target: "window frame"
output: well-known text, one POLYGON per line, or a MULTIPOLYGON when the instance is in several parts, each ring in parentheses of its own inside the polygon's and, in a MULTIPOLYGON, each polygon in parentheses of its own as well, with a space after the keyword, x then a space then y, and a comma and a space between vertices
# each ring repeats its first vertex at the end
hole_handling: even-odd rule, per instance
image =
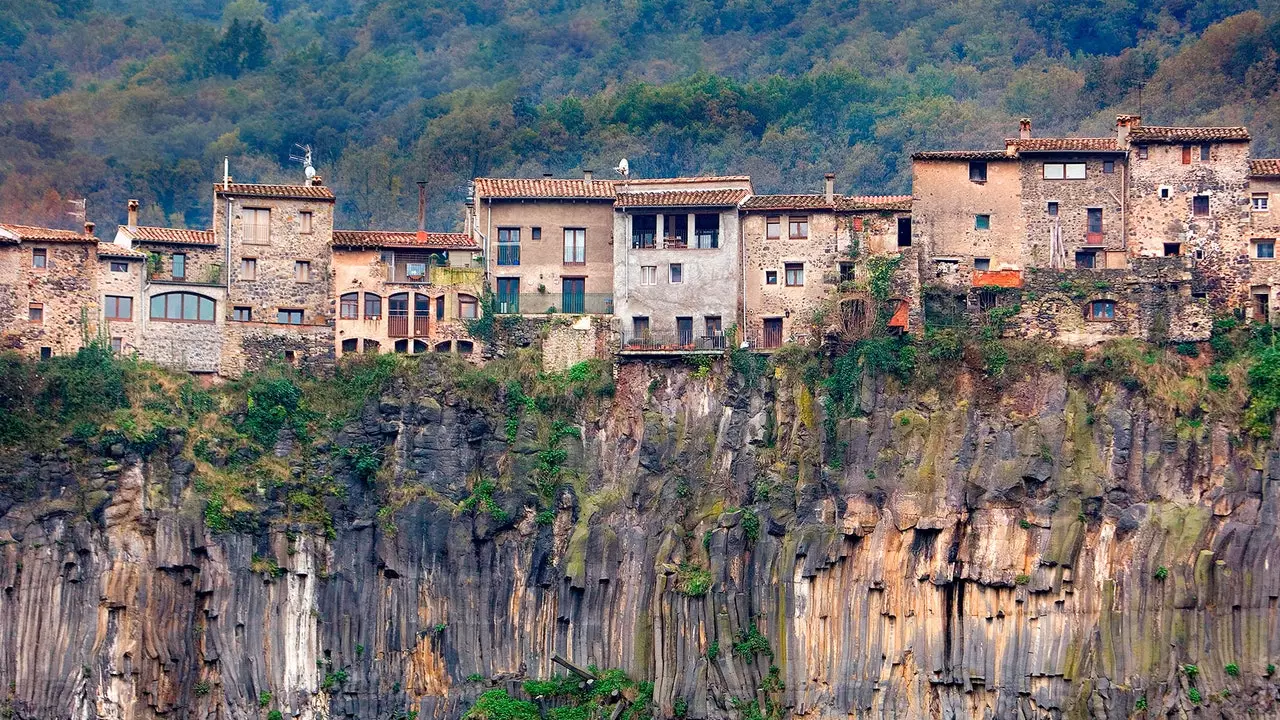
POLYGON ((1115 170, 1115 160, 1102 160, 1102 170, 1103 174, 1114 174, 1115 170))
POLYGON ((1251 241, 1252 248, 1251 259, 1264 260, 1275 260, 1275 238, 1256 238, 1251 241), (1265 246, 1269 248, 1269 255, 1261 255, 1261 249, 1265 246))
POLYGON ((295 265, 294 272, 295 282, 302 283, 312 283, 311 262, 308 260, 295 260, 295 265))
POLYGON ((240 265, 240 279, 247 281, 256 281, 256 257, 242 257, 240 265))
POLYGON ((653 286, 657 285, 656 275, 657 265, 642 265, 640 268, 640 286, 653 286), (648 281, 646 283, 646 277, 648 277, 648 281))
POLYGON ((521 227, 498 227, 496 265, 503 267, 515 267, 521 264, 521 227))
POLYGON ((1115 320, 1116 302, 1110 299, 1101 298, 1089 302, 1086 306, 1085 317, 1087 321, 1096 322, 1111 322, 1115 320), (1105 307, 1107 312, 1099 313, 1096 308, 1105 307))
POLYGON ((383 300, 382 296, 376 293, 366 291, 363 294, 362 300, 363 316, 365 320, 381 320, 383 313, 383 300))
POLYGON ((586 264, 585 254, 586 246, 585 238, 586 234, 586 228, 578 227, 565 227, 563 231, 563 264, 578 266, 586 264), (572 250, 574 259, 570 259, 570 241, 571 233, 574 239, 572 250))
POLYGON ((299 234, 313 234, 313 224, 314 222, 313 211, 307 210, 299 211, 299 234))
POLYGON ((683 267, 682 263, 669 263, 669 271, 668 275, 670 284, 683 284, 683 267))
POLYGON ((40 247, 32 247, 31 268, 43 270, 49 268, 49 257, 48 248, 40 247))
POLYGON ((152 322, 163 322, 205 324, 215 324, 217 319, 217 301, 207 296, 188 291, 173 291, 154 295, 148 297, 148 320, 152 322), (171 297, 178 297, 178 317, 168 317, 171 297), (155 302, 163 297, 163 304, 164 314, 158 318, 155 314, 155 302), (204 301, 209 303, 210 319, 202 319, 200 310, 204 306, 204 301), (190 318, 186 317, 186 308, 190 302, 195 302, 195 316, 190 318))
POLYGON ((233 306, 233 313, 232 320, 238 322, 248 322, 252 321, 252 306, 238 305, 240 306, 233 306))
POLYGON ((109 261, 109 272, 116 272, 125 273, 129 272, 128 261, 109 261))
POLYGON ((457 318, 463 320, 479 318, 479 303, 477 297, 460 292, 457 296, 457 318), (469 308, 471 314, 467 314, 469 308))
POLYGON ((43 325, 44 317, 44 302, 28 302, 28 323, 32 324, 43 325))
POLYGON ((974 231, 989 231, 991 228, 991 215, 987 213, 974 214, 974 231))
POLYGON ((541 226, 530 226, 530 237, 531 241, 542 241, 542 230, 541 226))
POLYGON ((133 296, 104 295, 103 307, 104 319, 109 320, 129 322, 133 321, 132 310, 133 296), (121 301, 125 301, 127 311, 125 315, 120 315, 119 312, 121 301))
POLYGON ((990 271, 990 266, 991 258, 987 257, 975 257, 973 260, 975 271, 987 272, 990 271), (980 263, 984 265, 983 267, 979 267, 980 263))
POLYGON ((1211 203, 1209 195, 1201 194, 1192 196, 1192 217, 1211 217, 1211 203), (1200 212, 1198 206, 1202 202, 1205 211, 1200 212))
POLYGON ((174 280, 186 280, 188 276, 187 273, 187 253, 184 252, 180 253, 172 253, 170 258, 171 268, 171 275, 174 280))
POLYGON ((1046 208, 1047 217, 1059 218, 1060 208, 1060 202, 1055 200, 1056 201, 1047 201, 1046 208))
POLYGON ((305 322, 305 308, 291 308, 277 308, 277 314, 276 323, 288 325, 303 325, 305 322), (297 322, 293 322, 293 317, 297 317, 297 322))
POLYGON ((804 262, 785 262, 784 267, 785 287, 804 287, 804 262))
POLYGON ((1044 162, 1042 165, 1042 179, 1047 180, 1082 180, 1087 179, 1087 163, 1083 162, 1044 162), (1071 170, 1078 168, 1080 174, 1077 176, 1071 174, 1071 170), (1060 175, 1051 175, 1051 168, 1056 168, 1060 175))
POLYGON ((1102 208, 1086 208, 1086 234, 1090 236, 1099 236, 1103 234, 1104 230, 1104 216, 1102 208))
POLYGON ((270 207, 241 206, 241 230, 242 242, 246 244, 271 245, 271 217, 272 211, 270 207), (262 238, 262 228, 265 228, 265 239, 262 238), (265 216, 265 223, 258 221, 265 216))
POLYGON ((1199 158, 1201 162, 1211 162, 1211 143, 1204 143, 1200 145, 1199 158))
POLYGON ((765 223, 766 223, 765 236, 766 240, 775 240, 781 238, 781 215, 773 215, 771 216, 766 216, 765 223))
POLYGON ((788 238, 794 240, 799 240, 808 239, 809 235, 809 216, 805 215, 799 216, 788 216, 788 238))
POLYGON ((339 319, 346 320, 358 320, 360 315, 360 307, 361 305, 359 292, 342 293, 339 298, 339 319))
POLYGON ((1251 212, 1269 212, 1269 192, 1256 192, 1251 194, 1251 212))
POLYGON ((1149 159, 1149 150, 1147 145, 1137 145, 1138 157, 1139 160, 1145 160, 1149 159))
POLYGON ((765 285, 770 286, 776 286, 779 284, 778 279, 778 272, 775 268, 774 270, 765 270, 765 285))
POLYGON ((988 179, 988 162, 979 160, 972 160, 968 162, 969 182, 980 184, 986 183, 988 179))

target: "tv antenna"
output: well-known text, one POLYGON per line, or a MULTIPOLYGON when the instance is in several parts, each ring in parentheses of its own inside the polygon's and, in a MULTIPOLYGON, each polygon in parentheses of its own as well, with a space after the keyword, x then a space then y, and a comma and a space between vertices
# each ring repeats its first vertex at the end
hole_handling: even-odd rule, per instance
POLYGON ((290 161, 298 162, 303 164, 305 177, 309 180, 315 176, 316 172, 312 162, 312 147, 309 145, 295 144, 294 146, 299 154, 290 154, 290 161))

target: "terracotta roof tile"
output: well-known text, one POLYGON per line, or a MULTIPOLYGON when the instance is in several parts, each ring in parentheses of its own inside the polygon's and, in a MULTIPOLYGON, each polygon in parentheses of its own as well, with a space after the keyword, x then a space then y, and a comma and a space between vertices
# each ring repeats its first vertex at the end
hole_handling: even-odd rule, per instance
POLYGON ((122 246, 109 242, 98 242, 98 253, 99 257, 140 259, 147 257, 147 253, 126 248, 122 246))
POLYGON ((333 201, 335 197, 331 189, 322 185, 279 185, 231 183, 225 191, 222 183, 215 183, 215 196, 227 195, 247 197, 273 198, 311 200, 326 200, 333 201))
POLYGON ((334 230, 333 235, 333 245, 339 247, 358 248, 407 247, 434 249, 476 249, 478 246, 473 238, 463 233, 451 233, 427 232, 425 238, 420 239, 417 232, 362 230, 334 230))
POLYGON ((199 230, 138 226, 131 230, 125 226, 119 226, 137 242, 144 243, 157 243, 181 245, 195 245, 216 246, 215 234, 210 230, 199 230))
POLYGON ((665 178, 632 178, 630 182, 638 184, 667 184, 690 183, 733 183, 750 182, 751 178, 747 175, 733 175, 729 176, 700 176, 665 178))
POLYGON ((504 178, 475 178, 474 183, 476 197, 492 198, 527 199, 589 199, 612 200, 614 196, 614 182, 609 180, 559 179, 550 178, 528 179, 504 178))
POLYGON ((1068 151, 1087 152, 1094 151, 1119 152, 1120 148, 1115 137, 1096 138, 1092 137, 1069 138, 1014 138, 1005 140, 1007 149, 1011 147, 1020 152, 1037 152, 1068 151))
POLYGON ((1250 161, 1250 175, 1256 177, 1280 177, 1280 159, 1254 159, 1250 161))
POLYGON ((1131 142, 1140 143, 1174 143, 1192 141, 1248 142, 1251 138, 1245 127, 1198 127, 1152 126, 1140 125, 1131 130, 1129 136, 1131 142))
POLYGON ((823 194, 805 194, 803 195, 752 195, 743 202, 742 206, 743 210, 796 210, 805 209, 828 210, 833 209, 835 202, 829 203, 823 194))
POLYGON ((998 150, 943 150, 941 151, 923 151, 914 153, 911 157, 916 160, 1015 160, 1004 151, 998 150))
POLYGON ((0 240, 6 240, 10 242, 24 241, 57 242, 82 242, 95 243, 99 241, 96 237, 86 235, 82 232, 5 223, 0 223, 0 240))
POLYGON ((848 196, 838 199, 838 209, 843 211, 858 210, 888 210, 911 211, 913 197, 910 195, 894 195, 890 196, 848 196))
POLYGON ((706 206, 736 206, 750 194, 749 189, 718 189, 714 190, 685 190, 618 192, 616 202, 617 207, 683 207, 706 206))

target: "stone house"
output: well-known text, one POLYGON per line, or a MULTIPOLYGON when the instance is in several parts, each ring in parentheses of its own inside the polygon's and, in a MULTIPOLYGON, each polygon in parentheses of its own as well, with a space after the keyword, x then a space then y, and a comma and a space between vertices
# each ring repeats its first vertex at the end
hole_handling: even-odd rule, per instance
POLYGON ((96 278, 96 287, 99 311, 96 319, 114 351, 125 353, 141 353, 143 348, 141 327, 144 321, 144 312, 147 307, 143 292, 146 280, 148 254, 139 250, 133 250, 114 243, 101 242, 98 246, 98 262, 96 278))
POLYGON ((1274 322, 1277 306, 1277 294, 1280 290, 1280 269, 1276 264, 1276 242, 1280 235, 1280 206, 1273 210, 1273 203, 1280 202, 1280 159, 1251 159, 1249 175, 1249 222, 1248 235, 1238 246, 1246 255, 1249 268, 1249 294, 1246 304, 1246 314, 1252 319, 1262 322, 1274 322))
POLYGON ((93 223, 86 223, 84 233, 12 224, 0 224, 0 349, 13 349, 33 357, 47 358, 53 355, 74 353, 95 330, 93 323, 98 313, 96 287, 98 240, 93 234, 93 223))
POLYGON ((742 265, 739 206, 752 192, 750 178, 745 176, 632 180, 617 184, 613 223, 613 286, 615 313, 620 323, 623 353, 722 351, 725 346, 725 330, 739 314, 742 265))
MULTIPOLYGON (((909 251, 911 196, 845 196, 834 194, 835 175, 827 175, 824 194, 778 195, 751 195, 742 204, 742 231, 744 278, 742 325, 750 345, 761 350, 775 349, 785 342, 803 342, 834 327, 842 334, 865 332, 873 316, 866 282, 868 275, 867 258, 909 251)), ((894 298, 898 302, 910 302, 910 298, 894 298)))
POLYGON ((549 311, 574 314, 609 314, 613 313, 614 223, 613 219, 614 181, 595 180, 591 171, 585 171, 582 179, 560 179, 547 176, 539 179, 475 178, 466 210, 467 228, 485 259, 485 279, 495 292, 495 307, 499 313, 543 314, 549 311))
POLYGON ((431 351, 469 353, 479 350, 466 332, 465 320, 479 316, 484 270, 479 258, 480 246, 470 234, 462 233, 363 231, 334 231, 334 297, 338 310, 334 326, 338 356, 356 352, 395 352, 415 354, 431 351))

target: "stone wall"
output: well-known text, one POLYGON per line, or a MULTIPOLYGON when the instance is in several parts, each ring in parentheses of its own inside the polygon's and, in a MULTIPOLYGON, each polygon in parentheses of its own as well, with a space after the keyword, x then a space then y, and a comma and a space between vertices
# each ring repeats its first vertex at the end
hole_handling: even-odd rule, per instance
POLYGON ((568 323, 563 323, 553 319, 548 322, 542 342, 542 366, 546 372, 561 372, 579 363, 596 358, 611 361, 618 346, 618 338, 608 319, 595 316, 581 316, 568 323))
POLYGON ((1125 221, 1123 207, 1125 192, 1125 163, 1123 154, 1073 156, 1063 153, 1024 155, 1019 163, 1021 182, 1021 208, 1026 235, 1021 248, 1021 267, 1052 267, 1050 250, 1052 233, 1056 230, 1061 238, 1063 267, 1073 267, 1075 251, 1085 246, 1098 247, 1121 252, 1125 246, 1125 221), (1044 179, 1045 162, 1062 163, 1085 163, 1087 176, 1083 179, 1044 179), (1102 234, 1097 237, 1089 238, 1087 216, 1089 208, 1101 209, 1102 213, 1102 234), (1057 202, 1057 216, 1050 216, 1048 202, 1057 202), (1104 173, 1103 168, 1106 161, 1114 162, 1112 173, 1104 173))
POLYGON ((164 281, 174 281, 173 255, 178 254, 185 255, 185 277, 179 281, 225 285, 226 279, 225 271, 226 255, 223 246, 198 245, 147 241, 137 241, 133 249, 161 257, 156 273, 150 272, 151 264, 147 264, 149 279, 164 281))
POLYGON ((103 334, 113 341, 118 338, 122 353, 129 354, 140 350, 142 335, 141 329, 149 310, 143 291, 146 263, 144 258, 109 257, 105 256, 98 261, 96 282, 98 299, 98 311, 94 318, 96 327, 103 327, 103 334), (129 297, 132 301, 132 317, 128 320, 106 320, 106 296, 129 297), (124 263, 127 272, 115 272, 111 270, 112 263, 124 263))
POLYGON ((97 240, 90 238, 88 242, 28 242, 0 245, 0 334, 0 347, 17 349, 27 355, 39 356, 43 347, 55 354, 72 354, 82 346, 88 323, 94 321, 98 314, 95 286, 97 266, 96 254, 97 240), (46 268, 33 268, 32 249, 45 249, 47 259, 46 268), (29 320, 31 303, 41 303, 44 318, 37 323, 29 320))
POLYGON ((313 373, 324 373, 332 368, 335 356, 334 329, 328 326, 302 326, 256 322, 239 322, 226 324, 225 347, 222 358, 222 374, 233 377, 260 370, 268 365, 280 363, 291 364, 313 373))
POLYGON ((913 244, 932 262, 942 259, 954 267, 938 268, 921 267, 922 278, 934 275, 934 282, 967 286, 975 257, 989 258, 991 270, 1023 268, 1022 245, 1027 233, 1021 197, 1021 168, 1017 159, 987 160, 987 181, 982 183, 969 181, 969 160, 914 160, 913 165, 913 244), (990 230, 977 230, 975 218, 979 214, 990 215, 990 230))

